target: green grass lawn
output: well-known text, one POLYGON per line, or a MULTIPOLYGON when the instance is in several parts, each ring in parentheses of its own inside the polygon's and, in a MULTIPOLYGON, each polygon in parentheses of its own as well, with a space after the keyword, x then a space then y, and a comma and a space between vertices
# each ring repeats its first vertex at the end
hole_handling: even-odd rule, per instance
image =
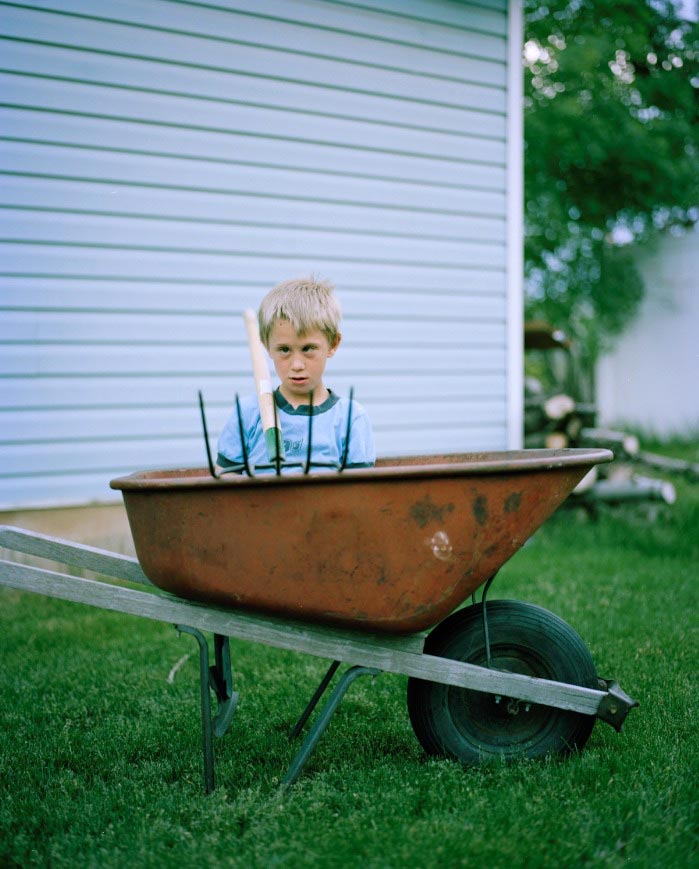
POLYGON ((547 607, 573 625, 591 649, 600 676, 613 677, 642 705, 631 712, 621 735, 598 721, 585 751, 569 758, 466 770, 452 761, 426 758, 412 732, 405 704, 406 678, 387 675, 355 682, 296 786, 284 796, 277 787, 295 750, 286 737, 328 662, 238 641, 230 643, 240 706, 228 735, 215 742, 217 790, 207 798, 202 790, 197 654, 194 640, 162 624, 4 589, 0 591, 0 866, 165 866, 196 863, 205 866, 580 866, 699 867, 699 689, 696 678, 699 655, 699 486, 677 480, 678 502, 648 521, 644 507, 605 509, 596 522, 567 509, 556 514, 503 569, 490 596, 526 600, 547 607), (190 652, 171 684, 167 678, 174 664, 190 652))

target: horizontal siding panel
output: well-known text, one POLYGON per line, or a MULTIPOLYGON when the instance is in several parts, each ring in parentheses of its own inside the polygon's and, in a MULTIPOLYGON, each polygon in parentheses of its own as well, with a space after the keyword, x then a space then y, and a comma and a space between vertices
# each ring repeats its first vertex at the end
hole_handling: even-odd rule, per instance
MULTIPOLYGON (((80 280, 52 278, 0 277, 0 309, 46 309, 124 311, 174 314, 179 313, 215 314, 239 318, 246 307, 255 307, 258 300, 270 287, 257 283, 237 286, 231 282, 219 286, 195 282, 184 284, 80 280)), ((442 315, 449 318, 504 319, 506 314, 505 290, 491 282, 476 292, 468 293, 465 289, 451 293, 442 293, 438 288, 426 286, 410 292, 390 286, 338 287, 338 295, 345 317, 404 317, 427 318, 442 315)))
MULTIPOLYGON (((250 365, 247 346, 231 343, 224 346, 198 346, 187 351, 182 346, 128 345, 93 345, 88 348, 79 345, 9 344, 0 347, 0 370, 9 376, 74 375, 94 376, 124 374, 153 376, 163 374, 188 376, 226 371, 247 375, 250 365)), ((371 374, 379 369, 384 373, 399 374, 404 370, 414 371, 416 353, 410 347, 372 347, 370 353, 350 346, 343 348, 343 358, 337 357, 328 366, 328 378, 336 371, 349 376, 371 374)), ((478 371, 496 373, 504 371, 504 347, 459 348, 458 363, 438 352, 426 353, 420 357, 420 371, 437 373, 454 373, 460 371, 478 371)))
POLYGON ((457 187, 435 186, 396 180, 365 179, 332 174, 307 176, 294 170, 271 167, 262 167, 127 154, 111 154, 107 152, 49 145, 0 142, 0 163, 6 172, 37 173, 58 177, 144 185, 150 187, 183 188, 223 193, 246 194, 269 198, 356 205, 368 208, 406 208, 440 213, 477 214, 503 217, 505 193, 476 189, 470 191, 457 187))
MULTIPOLYGON (((252 77, 313 85, 321 83, 328 88, 450 105, 466 109, 477 109, 505 114, 505 103, 500 89, 451 78, 420 76, 411 72, 346 63, 336 57, 320 57, 299 53, 284 53, 258 46, 236 45, 232 47, 222 42, 200 40, 190 36, 155 31, 145 32, 135 28, 70 18, 70 28, 55 29, 67 19, 25 9, 16 11, 10 7, 3 10, 3 32, 6 36, 22 40, 39 40, 79 48, 88 48, 122 56, 144 58, 183 65, 187 68, 199 68, 232 73, 241 72, 252 77)), ((503 70, 488 64, 489 76, 503 77, 503 70)))
MULTIPOLYGON (((412 0, 408 3, 404 0, 351 0, 350 4, 342 0, 331 0, 331 2, 353 7, 408 16, 419 21, 428 22, 437 22, 441 24, 502 35, 506 32, 507 0, 478 0, 474 3, 460 2, 438 4, 430 0, 412 0)), ((223 0, 225 6, 231 0, 223 0)))
MULTIPOLYGON (((113 440, 200 438, 204 455, 203 436, 198 407, 194 403, 190 407, 145 409, 78 409, 58 412, 42 411, 0 413, 0 442, 8 447, 2 473, 23 473, 26 469, 19 459, 13 464, 14 445, 18 447, 17 456, 24 456, 24 447, 46 445, 50 453, 51 445, 62 441, 91 443, 94 439, 109 442, 113 440)), ((434 425, 461 426, 467 428, 475 420, 480 424, 496 424, 505 412, 504 400, 480 400, 441 402, 425 399, 411 407, 403 402, 385 401, 373 405, 365 403, 373 424, 377 429, 386 426, 434 425)), ((213 440, 223 427, 231 412, 231 407, 207 404, 208 430, 213 440)))
POLYGON ((354 260, 360 258, 365 262, 398 262, 421 265, 433 264, 446 267, 499 267, 504 260, 504 245, 486 242, 452 241, 437 239, 405 238, 377 233, 348 235, 336 230, 315 231, 283 227, 275 227, 272 235, 263 227, 190 223, 92 215, 80 215, 0 209, 0 237, 16 242, 44 243, 144 250, 163 250, 190 253, 234 255, 265 255, 272 251, 278 256, 311 258, 317 250, 322 250, 326 259, 354 260))
MULTIPOLYGON (((312 272, 330 276, 339 284, 365 283, 376 281, 380 284, 404 282, 407 289, 432 285, 443 290, 476 289, 482 286, 487 270, 475 268, 453 268, 414 264, 407 266, 399 263, 387 264, 332 260, 319 254, 316 258, 292 257, 269 251, 262 261, 253 257, 177 252, 132 251, 128 257, 123 250, 100 249, 98 258, 93 248, 0 243, 0 258, 7 274, 17 273, 46 275, 99 276, 164 280, 222 280, 234 278, 239 281, 262 280, 267 287, 291 276, 312 272)), ((504 268, 498 273, 504 275, 504 268)))
MULTIPOLYGON (((232 408, 235 394, 243 395, 255 393, 252 375, 250 370, 234 378, 229 374, 193 376, 138 376, 121 378, 113 376, 89 377, 51 375, 34 377, 30 386, 26 377, 0 377, 0 405, 8 415, 15 411, 131 407, 145 408, 174 407, 198 408, 197 391, 202 390, 207 409, 217 405, 232 408)), ((505 382, 502 374, 484 374, 477 369, 477 373, 440 373, 438 378, 431 373, 409 372, 364 376, 359 380, 338 370, 329 375, 328 384, 338 394, 348 396, 351 387, 358 402, 375 404, 388 399, 413 401, 416 395, 427 396, 432 400, 445 400, 495 398, 505 396, 505 382)))
MULTIPOLYGON (((148 125, 100 117, 63 114, 45 110, 7 108, 0 107, 0 124, 5 134, 20 139, 23 146, 48 144, 35 141, 39 132, 50 128, 52 145, 66 144, 80 148, 83 159, 88 159, 81 149, 114 150, 122 157, 129 153, 147 158, 152 167, 157 161, 153 158, 174 157, 180 160, 178 172, 155 180, 161 185, 181 190, 193 169, 186 161, 249 165, 292 169, 309 175, 308 184, 314 184, 313 176, 327 173, 356 178, 369 178, 382 183, 388 180, 490 191, 501 193, 505 190, 505 166, 473 165, 467 162, 349 148, 340 142, 328 145, 286 140, 281 147, 279 140, 237 135, 234 131, 220 132, 188 129, 184 127, 148 125)), ((58 158, 45 170, 48 175, 71 175, 58 158)), ((220 188, 213 185, 210 192, 219 192, 220 188)), ((149 179, 141 177, 139 181, 146 185, 149 179)), ((78 167, 78 178, 83 176, 78 167)), ((70 151, 61 153, 67 157, 70 151)))
POLYGON ((476 425, 472 428, 437 426, 428 424, 423 427, 413 427, 375 432, 377 455, 382 456, 417 455, 427 455, 470 452, 485 450, 503 450, 507 448, 506 433, 502 425, 476 425))
MULTIPOLYGON (((207 6, 169 3, 164 11, 162 3, 144 3, 139 0, 119 0, 118 14, 121 24, 114 24, 114 5, 90 0, 61 0, 61 13, 72 16, 84 15, 94 20, 103 19, 102 29, 107 32, 112 28, 133 29, 141 38, 150 36, 149 27, 173 36, 180 34, 196 36, 208 42, 227 43, 231 52, 237 44, 260 45, 281 51, 336 58, 357 64, 410 70, 417 73, 468 80, 473 74, 471 64, 474 57, 504 62, 506 58, 506 43, 503 37, 462 30, 459 40, 450 29, 432 25, 428 39, 435 47, 406 42, 397 45, 391 25, 395 20, 384 17, 385 25, 376 39, 364 34, 367 19, 363 17, 361 32, 322 30, 322 40, 317 27, 239 13, 234 10, 224 11, 207 6)), ((49 11, 42 14, 49 20, 48 29, 59 27, 64 30, 67 24, 49 11)), ((27 5, 52 10, 53 0, 32 0, 27 5)), ((325 12, 325 6, 315 4, 316 9, 325 12)), ((405 21, 397 23, 405 28, 411 25, 405 21)))
MULTIPOLYGON (((143 83, 148 82, 147 91, 183 97, 214 100, 233 105, 247 105, 315 114, 320 112, 329 117, 346 118, 485 136, 503 139, 505 131, 505 119, 502 112, 468 109, 463 105, 445 105, 440 102, 438 84, 434 90, 434 101, 411 100, 378 94, 370 94, 316 85, 259 78, 228 72, 179 66, 174 64, 99 54, 93 51, 34 44, 4 39, 0 41, 4 68, 27 75, 84 82, 111 87, 144 89, 143 83)), ((493 65, 500 78, 504 78, 504 65, 493 65)))
MULTIPOLYGON (((0 414, 1 433, 0 444, 22 446, 58 443, 65 440, 75 444, 97 440, 107 441, 125 439, 129 440, 147 438, 164 439, 203 436, 198 408, 194 402, 189 408, 121 409, 71 409, 52 412, 47 410, 5 413, 0 414)), ((223 426, 227 417, 226 409, 211 406, 207 408, 207 419, 212 434, 223 426)), ((20 473, 25 469, 12 463, 13 450, 6 450, 5 455, 9 457, 8 464, 3 466, 2 473, 20 473)), ((16 455, 24 455, 19 449, 16 455)))
POLYGON ((0 75, 0 89, 4 94, 3 102, 10 105, 31 104, 56 111, 78 113, 94 113, 152 124, 167 124, 222 132, 235 130, 238 134, 330 144, 338 141, 358 149, 376 150, 457 160, 465 159, 498 165, 505 163, 505 142, 466 133, 456 133, 430 129, 426 130, 386 123, 347 119, 320 114, 302 113, 282 108, 276 109, 244 105, 237 105, 179 96, 4 73, 0 75))
MULTIPOLYGON (((225 346, 231 340, 246 342, 241 317, 202 315, 172 316, 160 314, 143 314, 47 312, 38 315, 33 312, 6 312, 0 318, 0 342, 58 342, 90 344, 96 342, 127 342, 131 344, 180 344, 187 347, 210 343, 225 346)), ((352 346, 373 345, 381 342, 411 346, 460 345, 464 343, 472 347, 497 345, 502 339, 502 323, 480 322, 473 319, 446 319, 434 316, 427 320, 418 320, 400 316, 378 318, 366 315, 361 319, 345 318, 342 327, 343 337, 352 346)))
POLYGON ((113 440, 106 442, 94 440, 64 442, 28 443, 3 446, 0 470, 0 481, 13 475, 62 473, 66 468, 74 468, 79 473, 104 472, 106 485, 113 469, 118 473, 153 467, 175 467, 185 464, 202 465, 206 463, 205 449, 201 435, 193 431, 188 436, 146 439, 113 440))
POLYGON ((3 479, 0 483, 0 510, 15 510, 20 507, 25 509, 79 505, 121 503, 121 492, 109 490, 109 481, 114 475, 110 473, 85 473, 75 472, 32 475, 29 469, 26 475, 3 479))
POLYGON ((365 232, 407 235, 444 240, 457 238, 505 243, 505 220, 499 217, 436 214, 424 211, 419 212, 396 208, 366 208, 362 206, 344 205, 341 210, 337 205, 320 202, 292 202, 280 199, 167 190, 125 185, 113 186, 103 183, 5 175, 0 183, 7 207, 27 209, 33 208, 128 217, 150 217, 170 221, 199 221, 205 226, 220 224, 240 224, 270 228, 287 227, 325 229, 330 226, 348 234, 365 232))
POLYGON ((420 293, 411 293, 386 287, 377 290, 363 291, 340 287, 337 292, 347 321, 357 317, 379 317, 403 322, 409 318, 416 318, 421 322, 432 320, 463 322, 469 320, 477 324, 488 321, 502 325, 506 318, 506 299, 504 289, 492 283, 470 294, 464 286, 458 293, 447 294, 440 292, 439 288, 425 286, 420 293))
MULTIPOLYGON (((36 455, 44 455, 44 446, 50 451, 51 445, 67 441, 75 446, 83 442, 87 444, 99 440, 111 443, 112 441, 149 439, 164 440, 199 437, 202 445, 202 457, 205 453, 201 424, 196 406, 190 408, 145 410, 74 410, 57 412, 43 411, 31 411, 24 413, 14 413, 6 420, 0 417, 3 423, 2 441, 7 462, 3 461, 2 474, 20 473, 24 471, 21 461, 27 447, 36 446, 36 455), (14 464, 13 455, 18 457, 14 464)), ((223 409, 213 408, 207 414, 212 434, 224 425, 227 414, 223 409)))

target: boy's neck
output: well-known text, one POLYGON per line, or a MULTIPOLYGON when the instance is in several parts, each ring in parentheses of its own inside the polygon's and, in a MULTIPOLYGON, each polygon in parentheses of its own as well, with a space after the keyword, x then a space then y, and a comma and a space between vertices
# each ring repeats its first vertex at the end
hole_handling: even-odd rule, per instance
MULTIPOLYGON (((284 388, 280 385, 279 390, 281 394, 290 405, 295 409, 302 405, 306 405, 310 404, 310 395, 288 394, 284 388)), ((330 394, 329 390, 324 385, 320 385, 313 391, 313 406, 316 407, 324 403, 328 398, 330 394)))

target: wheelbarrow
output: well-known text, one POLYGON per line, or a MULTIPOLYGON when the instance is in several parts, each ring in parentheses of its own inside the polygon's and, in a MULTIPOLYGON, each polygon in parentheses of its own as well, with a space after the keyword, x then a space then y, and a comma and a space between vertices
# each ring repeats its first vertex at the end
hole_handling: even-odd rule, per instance
POLYGON ((562 502, 593 465, 613 458, 605 449, 494 452, 381 460, 374 468, 286 475, 218 477, 203 468, 145 471, 111 481, 122 492, 138 559, 10 528, 0 528, 0 546, 147 585, 146 592, 12 562, 2 562, 0 584, 168 622, 197 639, 200 653, 200 689, 205 789, 214 789, 213 735, 222 736, 231 724, 238 696, 233 687, 229 641, 230 636, 331 659, 331 665, 290 735, 298 737, 341 663, 349 663, 282 780, 287 787, 296 780, 350 684, 359 676, 390 672, 409 676, 407 702, 412 727, 424 750, 469 764, 582 750, 598 717, 619 730, 634 702, 614 681, 599 679, 590 653, 573 628, 549 611, 529 603, 486 599, 497 571, 562 502), (214 633, 214 664, 210 664, 209 645, 202 631, 214 633), (211 693, 218 702, 212 713, 211 693))

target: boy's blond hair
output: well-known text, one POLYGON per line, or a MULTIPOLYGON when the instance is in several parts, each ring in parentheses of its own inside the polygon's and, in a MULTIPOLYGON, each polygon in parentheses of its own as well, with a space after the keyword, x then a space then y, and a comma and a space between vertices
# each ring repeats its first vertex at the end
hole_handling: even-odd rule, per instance
POLYGON ((325 336, 330 346, 334 347, 338 339, 341 319, 341 311, 339 303, 334 295, 334 285, 326 280, 317 280, 311 275, 306 278, 293 279, 282 282, 273 288, 262 300, 258 313, 259 328, 261 341, 268 349, 271 331, 275 321, 279 319, 288 321, 293 327, 298 335, 304 335, 315 329, 321 331, 325 336))

